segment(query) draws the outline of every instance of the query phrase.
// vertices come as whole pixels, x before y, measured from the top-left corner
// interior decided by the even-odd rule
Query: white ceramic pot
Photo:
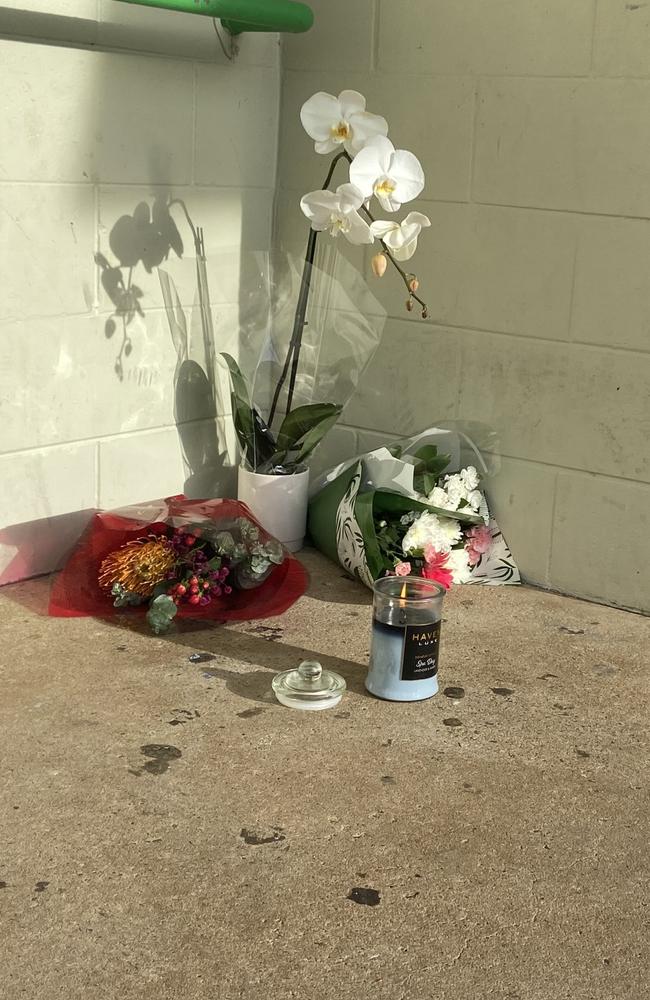
[[[292,552],[300,550],[303,544],[306,530],[308,500],[309,470],[291,475],[265,475],[252,472],[240,466],[238,476],[238,499],[245,503],[264,528]]]

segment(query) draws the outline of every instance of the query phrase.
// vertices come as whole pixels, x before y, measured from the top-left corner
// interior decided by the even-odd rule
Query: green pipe
[[[119,0],[124,2],[170,10],[198,14],[221,19],[223,25],[233,35],[246,31],[291,32],[297,33],[309,30],[313,23],[313,13],[307,5],[293,0]]]

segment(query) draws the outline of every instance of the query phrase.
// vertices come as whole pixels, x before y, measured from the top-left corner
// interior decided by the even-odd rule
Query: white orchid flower
[[[358,153],[372,136],[387,136],[388,126],[385,118],[366,112],[366,101],[364,95],[352,90],[344,90],[337,97],[324,92],[315,93],[302,107],[300,115],[303,126],[310,137],[315,140],[315,151],[324,155],[331,152],[342,146],[352,155]]]
[[[317,231],[328,231],[333,237],[342,233],[350,243],[357,245],[372,244],[374,239],[369,226],[361,217],[358,212],[364,200],[362,193],[352,184],[347,183],[339,186],[335,192],[320,190],[308,193],[301,200],[301,209],[311,223],[311,228]]]
[[[383,136],[376,136],[369,140],[350,165],[350,181],[359,188],[366,199],[375,194],[385,211],[396,212],[403,203],[411,201],[419,195],[424,186],[424,174],[420,163],[413,153],[405,150],[396,150],[390,140]]]
[[[429,218],[424,214],[417,212],[410,212],[401,223],[379,220],[372,223],[370,228],[373,235],[384,242],[395,259],[399,261],[405,261],[410,259],[416,251],[418,238],[422,229],[431,225]]]

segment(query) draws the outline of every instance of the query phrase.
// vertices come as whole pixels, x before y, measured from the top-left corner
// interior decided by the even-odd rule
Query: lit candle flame
[[[400,595],[399,606],[400,610],[403,611],[405,610],[407,605],[406,601],[407,595],[407,587],[406,583],[403,583]]]

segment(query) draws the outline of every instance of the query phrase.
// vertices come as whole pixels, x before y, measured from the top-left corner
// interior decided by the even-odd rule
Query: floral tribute
[[[406,308],[412,312],[414,301],[418,303],[423,318],[428,318],[427,306],[418,296],[419,280],[415,273],[404,270],[398,262],[408,261],[414,256],[421,231],[431,224],[427,215],[411,210],[401,221],[374,218],[370,204],[374,197],[384,213],[397,213],[406,204],[417,198],[424,188],[425,178],[421,163],[411,151],[396,148],[388,137],[388,123],[382,116],[367,112],[365,96],[353,90],[344,90],[337,97],[324,92],[315,93],[301,108],[301,121],[306,132],[315,141],[315,152],[325,155],[335,154],[323,188],[306,194],[301,201],[301,208],[315,232],[326,232],[335,237],[341,235],[354,245],[371,245],[378,241],[382,249],[372,258],[372,270],[377,277],[383,277],[389,261],[400,275],[407,291]],[[336,165],[341,159],[349,163],[349,180],[330,192],[329,187]]]
[[[423,576],[449,589],[453,584],[519,584],[519,571],[497,523],[491,515],[478,471],[471,465],[452,473],[447,471],[451,459],[433,443],[439,433],[432,428],[413,439],[383,447],[346,462],[324,474],[309,504],[309,531],[315,546],[338,563],[350,574],[371,587],[376,580],[388,574]]]
[[[387,560],[395,565],[386,571],[400,576],[419,575],[439,583],[448,590],[453,583],[470,583],[472,567],[477,566],[492,544],[492,532],[488,526],[489,516],[483,495],[478,488],[480,480],[476,468],[470,465],[458,473],[444,477],[423,500],[438,508],[444,509],[445,514],[426,511],[403,514],[397,522],[380,518],[377,527],[377,536],[380,548]],[[482,519],[480,524],[464,524],[455,518],[459,511]]]
[[[129,608],[146,612],[147,623],[157,635],[167,630],[176,615],[216,618],[220,621],[265,617],[282,613],[306,590],[307,577],[301,565],[286,552],[280,543],[261,528],[243,503],[227,500],[191,501],[179,497],[121,510],[96,514],[82,540],[54,584],[48,613],[59,616],[118,614]]]

